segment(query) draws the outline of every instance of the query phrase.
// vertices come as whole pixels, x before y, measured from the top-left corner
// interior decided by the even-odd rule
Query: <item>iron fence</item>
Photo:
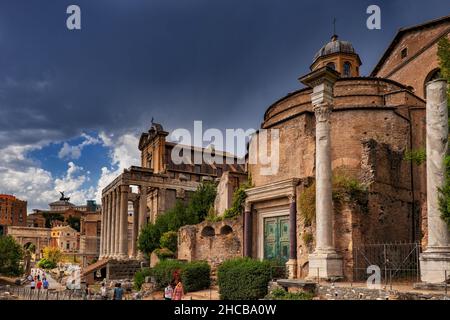
[[[419,256],[421,251],[421,247],[419,243],[385,243],[383,244],[369,244],[354,248],[353,253],[353,263],[354,281],[365,281],[369,278],[368,269],[371,266],[376,266],[380,268],[380,274],[382,283],[411,283],[420,281],[420,269]]]

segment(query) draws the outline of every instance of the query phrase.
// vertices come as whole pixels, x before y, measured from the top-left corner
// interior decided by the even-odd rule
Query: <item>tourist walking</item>
[[[36,285],[36,286],[39,291],[42,287],[42,281],[40,280],[39,279]]]
[[[36,283],[33,278],[30,284],[30,289],[35,289]]]
[[[102,283],[102,286],[100,290],[102,300],[107,300],[108,298],[108,290],[106,286],[105,287],[105,283]]]
[[[170,282],[164,290],[164,299],[167,300],[172,300],[173,294],[173,287],[172,283],[171,284]]]
[[[49,289],[49,283],[47,279],[45,278],[44,277],[42,284],[43,284],[43,288],[45,289]]]
[[[173,295],[173,300],[182,300],[182,298],[184,295],[184,291],[183,286],[181,281],[178,281],[178,282],[174,290]]]
[[[84,300],[90,300],[91,298],[91,289],[89,288],[89,284],[87,284],[86,283],[85,288]]]
[[[113,296],[113,300],[122,300],[123,294],[123,289],[121,287],[121,283],[117,283],[115,287]]]

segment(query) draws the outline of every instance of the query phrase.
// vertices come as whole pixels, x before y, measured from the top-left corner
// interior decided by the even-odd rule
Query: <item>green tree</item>
[[[138,239],[138,248],[144,253],[149,254],[160,247],[161,236],[165,233],[171,231],[177,232],[181,226],[196,224],[204,220],[214,202],[216,194],[216,186],[211,182],[203,182],[196,190],[187,204],[184,204],[181,200],[176,202],[174,207],[168,210],[157,218],[155,224],[149,224],[143,228]]]
[[[71,227],[77,231],[80,232],[80,218],[78,217],[69,216],[66,221],[69,225]]]
[[[206,217],[210,211],[211,207],[213,207],[217,192],[217,186],[212,182],[203,182],[194,193],[188,204],[187,209],[192,216],[197,216],[199,221],[203,221]]]
[[[20,263],[23,258],[24,252],[21,246],[15,240],[12,236],[0,236],[0,274],[8,275],[13,276],[18,276],[23,273],[23,269]]]
[[[177,250],[178,240],[178,233],[175,231],[169,231],[161,235],[160,242],[161,248],[166,248],[174,252]]]

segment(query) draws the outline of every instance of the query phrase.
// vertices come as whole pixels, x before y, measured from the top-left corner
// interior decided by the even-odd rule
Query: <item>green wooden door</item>
[[[289,237],[289,216],[283,216],[279,217],[268,218],[264,219],[264,259],[272,260],[273,259],[280,260],[284,262],[288,261],[289,257],[289,248],[290,244]]]

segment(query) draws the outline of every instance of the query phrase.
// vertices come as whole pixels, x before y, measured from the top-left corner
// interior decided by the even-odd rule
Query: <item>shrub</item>
[[[151,276],[155,277],[155,282],[156,280],[157,287],[161,289],[165,287],[174,280],[173,276],[176,271],[180,271],[185,263],[177,260],[161,260],[156,266],[152,268],[150,272]]]
[[[159,248],[153,251],[153,253],[155,253],[160,260],[170,259],[175,257],[175,256],[174,252],[167,248]]]
[[[210,266],[205,262],[199,261],[187,263],[176,260],[161,260],[155,267],[150,270],[150,275],[154,276],[158,288],[163,288],[173,281],[175,273],[179,273],[186,292],[192,291],[196,291],[209,288],[210,284]]]
[[[253,260],[249,258],[238,258],[224,261],[218,268],[218,279],[220,298],[226,300],[254,300],[262,298],[267,294],[267,287],[268,283],[271,279],[271,266],[269,261],[263,261]]]
[[[197,291],[209,288],[211,283],[210,275],[211,269],[208,263],[203,261],[198,261],[194,262],[188,263],[184,265],[181,271],[181,277],[184,287],[185,291],[188,292]]]
[[[161,248],[166,248],[173,252],[174,252],[177,250],[178,240],[178,235],[176,231],[169,231],[161,235],[160,242]]]
[[[134,278],[134,286],[135,290],[140,290],[142,286],[142,285],[145,281],[145,279],[148,275],[149,277],[151,273],[149,268],[145,268],[135,273]]]
[[[46,258],[42,258],[38,263],[37,265],[39,268],[46,269],[52,269],[56,267],[57,265],[58,264]]]
[[[53,265],[54,263],[55,267],[59,261],[60,262],[63,256],[63,255],[60,249],[56,247],[45,247],[43,250],[43,258],[48,261]]]
[[[15,276],[22,275],[23,269],[19,262],[23,259],[24,253],[22,247],[17,243],[13,237],[9,236],[0,236],[0,274],[10,275]]]
[[[315,296],[311,293],[306,292],[290,293],[288,292],[283,289],[279,288],[275,289],[271,292],[271,293],[267,295],[265,299],[274,300],[311,300]]]

